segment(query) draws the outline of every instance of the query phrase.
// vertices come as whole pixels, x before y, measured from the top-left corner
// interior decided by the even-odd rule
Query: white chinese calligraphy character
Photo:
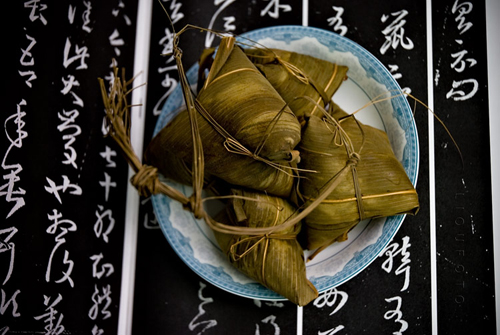
[[[107,203],[109,196],[109,192],[111,187],[116,187],[117,185],[115,181],[114,183],[111,179],[111,176],[110,176],[105,172],[104,171],[105,179],[104,181],[99,181],[100,186],[105,188],[105,200]]]
[[[180,10],[182,6],[182,3],[179,3],[175,0],[171,0],[171,2],[169,8],[171,12],[169,14],[173,24],[174,24],[183,18],[184,18],[184,15]],[[162,0],[164,1],[166,0]]]
[[[473,8],[473,4],[470,2],[466,2],[459,4],[458,5],[458,0],[455,0],[455,2],[452,8],[452,13],[455,14],[458,12],[460,14],[455,17],[455,22],[459,22],[458,23],[457,29],[458,28],[460,32],[460,34],[462,34],[468,30],[473,26],[473,23],[469,22],[465,22],[466,18],[465,19],[465,15],[470,13],[471,12]]]
[[[397,72],[399,70],[399,66],[396,64],[388,64],[388,67],[391,74],[394,79],[397,80],[402,78],[402,74]],[[405,88],[400,89],[404,92],[408,94],[411,94],[412,90],[408,87],[403,87]]]
[[[58,297],[49,305],[51,297],[44,295],[44,305],[48,307],[45,309],[46,313],[38,316],[33,317],[35,320],[39,320],[44,319],[44,323],[46,324],[45,328],[46,334],[57,335],[61,334],[66,330],[62,323],[64,316],[62,313],[59,314],[59,311],[55,309],[56,305],[62,301],[62,297],[61,294],[58,294]],[[58,314],[60,315],[56,322],[56,318]]]
[[[100,152],[100,156],[104,159],[105,159],[107,163],[106,166],[108,168],[115,168],[116,166],[116,162],[111,158],[114,157],[117,155],[116,151],[112,150],[107,144],[104,152]]]
[[[397,12],[391,13],[392,16],[395,17],[394,21],[389,24],[382,32],[385,36],[386,40],[380,49],[381,54],[385,54],[385,53],[391,46],[394,50],[400,45],[405,49],[409,50],[413,49],[414,45],[411,39],[404,36],[405,32],[404,26],[407,21],[403,19],[408,13],[405,9]],[[389,19],[389,15],[382,15],[381,21],[384,23]]]
[[[63,215],[54,208],[52,215],[48,214],[49,220],[54,222],[46,229],[47,234],[55,235],[59,228],[60,232],[55,239],[56,243],[51,252],[46,270],[45,278],[48,283],[51,279],[52,266],[54,257],[59,247],[66,243],[65,235],[69,232],[77,231],[77,226],[73,221],[66,219],[61,219]],[[66,281],[68,281],[71,287],[74,287],[74,283],[70,276],[74,265],[73,261],[69,259],[69,252],[65,249],[63,261],[63,264],[68,265],[67,271],[62,271],[63,277],[54,282],[59,283]],[[67,227],[62,226],[67,224]]]
[[[462,101],[467,100],[471,98],[477,93],[479,86],[479,85],[476,79],[465,79],[467,80],[456,81],[454,80],[452,84],[452,88],[446,95],[447,100],[448,99],[452,97],[454,101]],[[471,89],[469,93],[466,93],[462,90],[455,90],[462,86],[466,85],[468,84],[472,85]]]
[[[116,8],[112,10],[112,14],[113,16],[118,17],[118,16],[123,8],[125,8],[125,6],[124,2],[120,0],[118,4],[118,8]],[[126,25],[130,26],[132,23],[132,22],[129,17],[125,14],[123,14],[123,17],[125,21]]]
[[[273,326],[274,330],[274,335],[280,335],[280,328],[278,324],[276,322],[276,316],[272,315],[269,316],[261,320],[261,322],[265,324],[269,324]],[[255,335],[260,335],[260,329],[259,324],[256,324],[256,328]]]
[[[67,37],[64,49],[63,67],[67,68],[74,62],[79,60],[80,64],[76,67],[77,70],[86,69],[88,68],[87,64],[85,63],[85,59],[91,56],[88,53],[88,49],[86,46],[82,47],[75,45],[75,55],[71,57],[69,56],[71,48],[71,43],[69,39]]]
[[[395,318],[394,322],[400,323],[401,325],[399,330],[395,332],[391,333],[395,335],[400,335],[408,329],[408,322],[402,319],[403,314],[402,313],[401,308],[402,302],[402,298],[398,296],[390,298],[384,300],[389,303],[389,302],[396,301],[397,305],[395,309],[393,310],[387,311],[384,315],[384,319],[389,320]]]
[[[211,19],[209,25],[207,30],[212,30],[216,20],[223,10],[229,6],[231,4],[237,0],[214,0],[214,2],[215,6],[219,6],[215,13],[213,15]],[[205,40],[205,48],[210,48],[212,44],[214,38],[214,34],[209,31],[208,31]]]
[[[61,132],[68,130],[72,130],[72,133],[63,135],[62,138],[66,142],[64,146],[65,151],[63,154],[66,158],[66,160],[62,161],[63,164],[70,165],[76,169],[78,168],[76,163],[77,155],[76,151],[72,145],[76,140],[76,136],[81,135],[81,129],[79,125],[75,124],[76,119],[79,115],[78,110],[74,109],[75,110],[67,111],[63,110],[63,113],[58,113],[58,118],[63,122],[56,128]]]
[[[115,47],[114,50],[116,55],[119,56],[120,56],[121,52],[118,46],[122,46],[126,43],[125,42],[122,38],[119,37],[120,35],[117,29],[115,29],[111,35],[110,34],[109,39],[110,45]]]
[[[468,52],[467,50],[463,50],[458,52],[450,55],[456,59],[451,65],[451,68],[460,73],[464,71],[468,63],[469,68],[477,64],[476,60],[472,58],[463,59],[464,57]]]
[[[14,266],[15,254],[15,243],[11,241],[13,237],[18,231],[16,227],[11,227],[0,230],[0,254],[6,252],[10,252],[10,260],[8,270],[2,285],[6,284],[10,278],[13,271]],[[5,237],[2,235],[6,235]]]
[[[92,328],[92,333],[90,334],[95,335],[102,335],[104,334],[104,330],[99,328],[97,325],[94,325],[93,330]]]
[[[23,195],[27,194],[25,190],[19,187],[15,190],[15,183],[20,181],[19,173],[23,171],[23,167],[17,163],[8,163],[8,158],[10,153],[13,148],[21,148],[23,143],[23,139],[27,137],[28,133],[23,130],[25,123],[22,118],[27,114],[20,107],[26,105],[26,102],[23,98],[17,106],[17,112],[7,118],[4,123],[5,132],[7,139],[10,143],[10,144],[5,153],[1,163],[2,170],[10,170],[9,173],[3,175],[3,179],[7,182],[5,184],[0,186],[0,197],[4,196],[7,203],[13,202],[15,203],[5,218],[8,218],[26,204]],[[9,134],[8,124],[12,119],[16,130],[14,135]]]
[[[90,1],[83,1],[83,4],[86,8],[82,15],[83,24],[81,29],[89,33],[93,30],[89,27],[90,21],[91,23],[90,17],[92,8],[91,3]]]
[[[18,309],[18,304],[16,300],[17,296],[21,292],[18,288],[11,297],[11,298],[7,300],[5,291],[4,291],[2,287],[1,291],[0,310],[0,315],[5,315],[5,313],[10,305],[12,304],[12,316],[15,317],[19,317],[22,315],[17,311]]]
[[[340,310],[344,306],[348,299],[348,295],[346,292],[338,290],[335,287],[324,292],[320,295],[314,300],[313,305],[318,308],[323,308],[326,304],[326,306],[331,307],[336,306],[330,314],[330,316],[334,314]],[[318,335],[332,335],[337,333],[341,330],[345,328],[343,325],[339,325],[324,332],[318,331]]]
[[[345,8],[341,7],[332,6],[333,10],[336,12],[335,16],[328,18],[327,21],[329,26],[333,26],[333,31],[337,32],[342,36],[346,35],[347,30],[347,26],[343,25],[342,14],[344,13],[344,9]]]
[[[410,257],[410,253],[408,249],[411,245],[409,242],[409,236],[404,236],[402,242],[401,246],[395,242],[386,247],[379,257],[387,256],[388,257],[382,264],[381,268],[389,274],[392,270],[393,264],[395,256],[400,255],[401,257],[401,263],[398,267],[395,272],[396,275],[402,274],[404,273],[405,277],[404,284],[401,290],[402,291],[406,290],[409,286],[410,282],[410,265],[409,265],[411,261]]]
[[[203,329],[198,333],[200,334],[204,332],[204,331],[217,325],[217,321],[213,319],[210,320],[200,321],[197,320],[206,313],[203,307],[206,304],[213,303],[213,298],[207,298],[203,296],[203,290],[206,286],[204,283],[200,282],[200,288],[198,291],[198,297],[201,301],[198,307],[198,313],[191,321],[188,326],[189,330],[191,331],[195,330],[198,326],[203,326]]]
[[[61,91],[62,94],[65,95],[69,93],[73,96],[74,99],[73,104],[83,107],[84,107],[84,103],[82,99],[72,91],[71,91],[73,87],[77,87],[81,85],[80,84],[75,78],[72,74],[67,76],[68,79],[66,81],[63,77],[62,80],[64,87]]]
[[[113,215],[112,210],[108,209],[104,211],[104,207],[98,204],[98,212],[97,209],[95,213],[97,217],[97,220],[94,225],[94,232],[97,238],[103,237],[104,242],[108,243],[109,239],[108,235],[110,234],[114,227],[115,221],[112,215]],[[105,223],[104,220],[105,217],[107,217],[107,228],[103,233]]]
[[[321,308],[326,305],[331,307],[338,303],[337,307],[329,314],[332,315],[338,311],[344,306],[348,299],[348,295],[346,292],[337,290],[338,289],[334,288],[326,291],[316,298],[313,303],[317,308]],[[339,299],[339,301],[336,300]]]
[[[30,43],[26,49],[21,48],[22,54],[20,60],[20,64],[23,66],[33,66],[34,64],[34,59],[32,53],[30,52],[31,50],[37,42],[34,38],[26,34],[26,38],[30,41]],[[25,59],[28,58],[28,60]]]
[[[271,17],[275,19],[279,19],[280,9],[284,12],[288,12],[292,11],[292,7],[289,5],[285,4],[281,5],[279,0],[269,0],[269,3],[260,13],[261,18],[267,14]]]
[[[82,190],[79,186],[75,184],[71,184],[70,180],[69,179],[66,175],[62,175],[63,180],[63,184],[61,185],[56,185],[50,178],[46,177],[46,179],[49,184],[49,186],[45,186],[45,190],[49,193],[54,195],[58,201],[62,204],[62,201],[58,191],[60,191],[63,193],[70,189],[69,193],[75,195],[80,195],[82,194]]]
[[[114,271],[114,267],[111,263],[107,263],[101,264],[101,268],[99,272],[98,270],[98,266],[103,257],[104,257],[102,253],[95,255],[93,255],[89,258],[94,261],[93,264],[93,269],[92,274],[93,272],[93,277],[96,278],[100,279],[104,274],[106,276],[104,277],[109,277]]]
[[[63,78],[61,79],[63,83],[64,87],[61,91],[62,94],[65,95],[70,92],[74,85],[75,86],[77,87],[81,85],[80,84],[73,75],[68,75],[66,80]]]
[[[96,320],[99,314],[103,314],[102,320],[108,319],[111,315],[111,313],[108,309],[112,302],[111,295],[111,287],[108,283],[108,285],[102,287],[102,293],[99,292],[97,285],[95,285],[94,292],[91,298],[94,304],[89,311],[88,315],[92,320]]]
[[[46,26],[48,22],[40,12],[46,10],[48,6],[44,4],[39,3],[42,1],[38,0],[29,0],[31,1],[26,1],[24,4],[24,8],[31,8],[31,11],[29,17],[32,22],[33,22],[39,19]]]

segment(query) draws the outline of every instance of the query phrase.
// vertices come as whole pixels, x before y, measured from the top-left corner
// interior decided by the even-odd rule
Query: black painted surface
[[[60,4],[26,1],[16,3],[10,11],[18,20],[3,30],[13,34],[15,44],[7,50],[14,66],[6,66],[8,86],[3,90],[3,108],[0,113],[5,129],[0,141],[1,174],[0,189],[0,286],[1,290],[0,333],[57,333],[63,330],[67,333],[116,334],[120,297],[127,168],[113,141],[102,136],[102,106],[96,78],[108,75],[112,56],[132,75],[137,1],[86,2],[71,1]],[[448,1],[432,3],[434,110],[455,138],[463,156],[463,163],[444,127],[434,120],[435,140],[438,324],[440,334],[493,334],[496,326],[494,291],[485,25],[484,1]],[[407,217],[388,248],[369,267],[347,283],[325,293],[303,309],[302,334],[432,334],[431,273],[428,138],[428,110],[417,103],[415,115],[420,145],[420,164],[417,188],[422,208],[416,217]],[[149,199],[141,199],[133,312],[133,334],[297,334],[297,307],[289,302],[271,303],[238,297],[210,285],[190,270],[171,249],[155,220]],[[427,104],[428,81],[426,1],[367,1],[363,3],[339,0],[332,3],[309,1],[307,24],[345,35],[368,50],[391,71],[400,85]],[[302,1],[184,1],[163,1],[178,31],[187,24],[239,33],[262,27],[303,23]],[[160,5],[154,1],[146,110],[145,145],[149,142],[163,103],[178,82],[173,60],[164,56],[172,29]],[[190,31],[181,37],[185,69],[195,63],[202,48],[218,43],[207,39],[207,33]],[[72,75],[79,85],[63,90]],[[89,2],[91,9],[87,26],[84,13]],[[111,184],[106,198],[106,174]],[[106,151],[110,156],[116,167],[106,160]],[[75,166],[63,163],[73,157]],[[56,225],[54,213],[62,215]],[[88,57],[71,61],[78,54]],[[65,63],[65,46],[69,48]]]

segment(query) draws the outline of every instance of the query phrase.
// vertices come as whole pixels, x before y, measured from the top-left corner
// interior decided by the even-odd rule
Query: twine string
[[[259,245],[263,244],[262,251],[261,280],[264,285],[267,285],[265,274],[266,262],[269,250],[269,245],[272,240],[295,240],[299,230],[299,226],[295,225],[293,231],[288,233],[276,232],[277,229],[281,229],[279,222],[280,220],[280,216],[283,212],[283,208],[278,203],[278,199],[275,203],[271,203],[270,205],[275,207],[276,209],[274,220],[269,228],[273,228],[269,232],[264,234],[251,236],[240,236],[235,239],[229,248],[228,255],[233,262],[239,261],[253,252],[257,252]],[[238,250],[241,245],[244,251],[238,254]],[[251,200],[260,202],[261,200],[253,199]]]

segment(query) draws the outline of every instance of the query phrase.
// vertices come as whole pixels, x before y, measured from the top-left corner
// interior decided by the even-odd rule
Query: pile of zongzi
[[[185,184],[192,184],[201,169],[205,185],[227,201],[225,209],[213,218],[198,211],[196,215],[204,219],[213,230],[222,250],[237,269],[298,305],[305,305],[317,297],[318,292],[307,278],[303,249],[320,251],[335,242],[346,240],[351,229],[361,220],[405,213],[415,214],[419,207],[418,197],[400,162],[395,157],[386,134],[382,131],[363,124],[332,101],[332,97],[347,76],[348,67],[293,52],[263,48],[241,48],[233,37],[223,36],[217,52],[206,50],[200,59],[197,95],[185,88],[186,106],[150,143],[145,154],[146,163],[157,168],[164,176]],[[189,198],[182,201],[187,209],[193,208]],[[202,155],[192,154],[201,147]]]

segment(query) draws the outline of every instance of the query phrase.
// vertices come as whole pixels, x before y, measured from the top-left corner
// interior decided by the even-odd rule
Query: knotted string
[[[147,165],[142,165],[139,169],[137,173],[130,179],[131,183],[138,191],[140,195],[144,197],[148,197],[159,193],[158,189],[160,183],[157,175],[158,175],[157,168]]]
[[[365,216],[362,193],[358,175],[357,170],[357,166],[361,158],[360,154],[364,146],[365,140],[364,132],[362,126],[356,118],[352,114],[338,121],[334,118],[327,112],[324,117],[328,119],[327,123],[333,123],[337,126],[334,128],[337,133],[341,134],[339,137],[340,141],[345,147],[348,158],[346,163],[351,167],[351,171],[353,182],[359,217],[360,221],[364,220],[366,216]],[[361,146],[356,150],[355,150],[351,140],[347,133],[343,129],[340,124],[342,122],[348,119],[348,118],[352,118],[355,122],[362,135]]]
[[[293,64],[283,59],[272,50],[266,47],[262,48],[267,51],[272,55],[250,55],[251,58],[257,58],[266,59],[265,64],[276,62],[284,67],[284,69],[292,75],[292,77],[296,79],[303,84],[308,85],[315,89],[320,96],[326,106],[330,100],[330,96],[329,98],[326,91],[329,87],[337,75],[338,65],[334,63],[334,70],[329,82],[325,88],[323,88],[312,79],[304,70]]]
[[[238,238],[236,242],[231,245],[229,251],[229,256],[232,261],[236,262],[248,255],[252,252],[256,250],[260,243],[264,243],[264,247],[262,253],[261,280],[262,284],[266,286],[265,267],[266,262],[268,253],[270,240],[274,239],[279,240],[296,240],[298,232],[297,233],[285,234],[267,234],[259,236],[251,236],[242,238]],[[238,246],[248,243],[253,242],[251,241],[256,241],[242,253],[238,255],[237,250]]]
[[[293,176],[290,170],[293,168],[291,167],[285,166],[281,164],[270,161],[252,152],[239,142],[231,138],[227,138],[223,144],[227,151],[231,153],[250,157],[257,161],[262,162],[288,175]],[[288,162],[293,162],[293,159],[297,160],[298,159],[297,155],[293,155],[293,152]]]
[[[278,200],[276,198],[276,203],[269,203],[269,205],[275,207],[276,209],[273,223],[270,224],[268,228],[272,228],[269,232],[261,235],[249,236],[241,236],[234,238],[232,243],[229,248],[228,255],[232,262],[236,262],[239,261],[251,253],[256,251],[259,245],[263,244],[263,248],[261,250],[262,255],[261,276],[261,282],[266,286],[265,268],[269,247],[271,240],[296,240],[296,237],[299,232],[299,225],[295,225],[292,232],[284,233],[278,232],[283,230],[280,223],[280,217],[283,212],[283,207],[279,206]],[[252,199],[244,198],[248,200],[266,203],[266,202],[259,199],[251,198]],[[242,253],[238,253],[238,248],[241,246],[244,250]],[[229,215],[230,219],[234,215]],[[241,199],[245,197],[237,197]]]
[[[324,189],[331,189],[321,202],[327,202],[326,198],[336,186],[332,188],[332,185],[338,185],[340,182],[340,176],[342,176],[349,170],[351,171],[353,182],[355,198],[357,203],[358,212],[360,221],[366,217],[364,211],[363,198],[357,170],[357,166],[361,158],[360,152],[361,154],[365,142],[365,138],[363,128],[359,122],[353,115],[349,115],[339,120],[336,119],[320,105],[310,97],[299,97],[307,100],[311,103],[323,113],[323,117],[322,119],[326,127],[332,134],[332,143],[336,146],[344,146],[347,157],[345,166],[331,179],[323,186],[321,194],[327,193]],[[343,128],[341,123],[349,119],[347,118],[351,118],[355,121],[358,128],[362,135],[361,143],[359,148],[355,149],[351,139],[347,132]],[[307,200],[312,201],[311,204],[316,203],[318,198],[314,199],[307,196]],[[316,152],[318,154],[329,155],[328,153]]]

